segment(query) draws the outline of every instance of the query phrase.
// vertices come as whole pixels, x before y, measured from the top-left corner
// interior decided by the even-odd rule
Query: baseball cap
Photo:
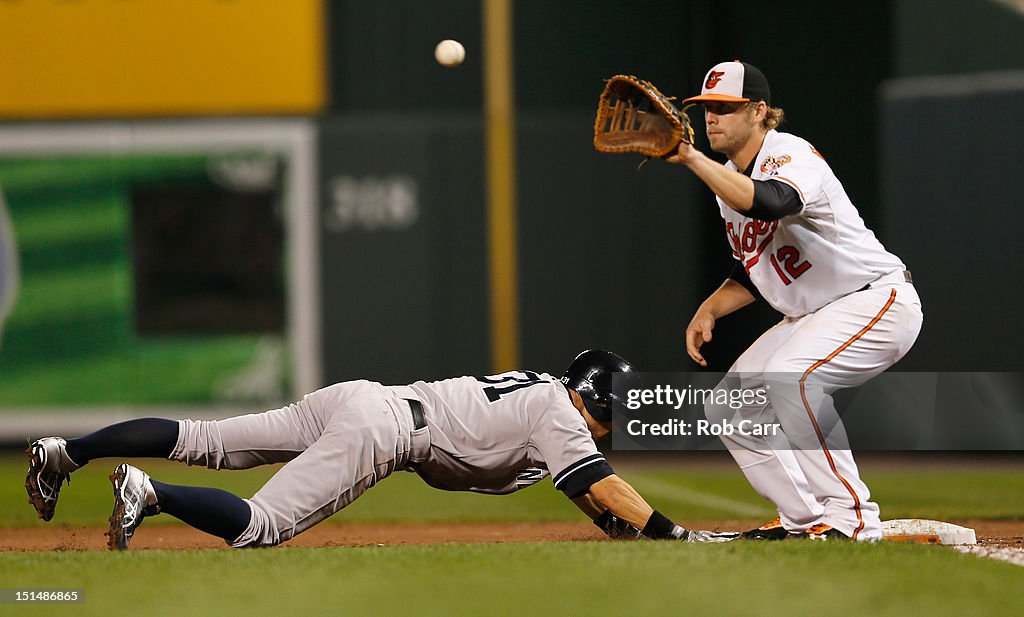
[[[770,105],[770,90],[766,77],[758,68],[748,63],[736,60],[717,64],[709,70],[705,77],[700,95],[684,99],[683,103],[710,101],[735,102],[764,101]]]

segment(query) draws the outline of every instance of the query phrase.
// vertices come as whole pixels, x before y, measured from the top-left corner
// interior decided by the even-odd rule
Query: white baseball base
[[[957,545],[973,545],[977,543],[975,530],[946,522],[922,519],[897,519],[882,522],[883,540],[928,544]]]

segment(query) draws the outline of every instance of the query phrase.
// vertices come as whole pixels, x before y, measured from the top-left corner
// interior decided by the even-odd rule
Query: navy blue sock
[[[231,493],[220,489],[169,485],[151,479],[162,512],[172,515],[195,528],[215,536],[221,537],[230,543],[237,539],[248,527],[251,517],[250,507],[245,501]]]
[[[123,458],[146,457],[168,458],[176,445],[179,431],[177,421],[159,418],[141,418],[111,425],[84,436],[67,440],[66,452],[73,462],[81,466],[96,458],[113,457]]]

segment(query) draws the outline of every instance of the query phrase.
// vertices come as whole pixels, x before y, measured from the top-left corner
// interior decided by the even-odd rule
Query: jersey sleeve
[[[776,144],[768,151],[763,154],[758,168],[761,173],[760,179],[781,182],[795,189],[803,207],[813,201],[820,192],[825,162],[811,145],[799,139],[785,139]]]
[[[727,278],[732,280],[738,283],[742,286],[756,298],[762,298],[760,292],[754,284],[746,270],[740,262],[735,262]]]
[[[799,195],[794,187],[784,182],[777,182],[769,180],[754,180],[754,200],[751,208],[744,213],[745,216],[763,221],[775,221],[789,215],[799,212],[803,206]]]
[[[594,483],[614,473],[604,456],[597,448],[582,416],[567,400],[554,402],[541,416],[532,431],[531,442],[545,461],[553,480],[554,486],[571,499],[584,495]]]

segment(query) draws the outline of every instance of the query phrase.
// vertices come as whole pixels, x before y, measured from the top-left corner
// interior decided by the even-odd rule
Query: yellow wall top
[[[7,0],[0,2],[0,118],[16,118],[289,113],[315,113],[325,105],[324,14],[321,0]]]

